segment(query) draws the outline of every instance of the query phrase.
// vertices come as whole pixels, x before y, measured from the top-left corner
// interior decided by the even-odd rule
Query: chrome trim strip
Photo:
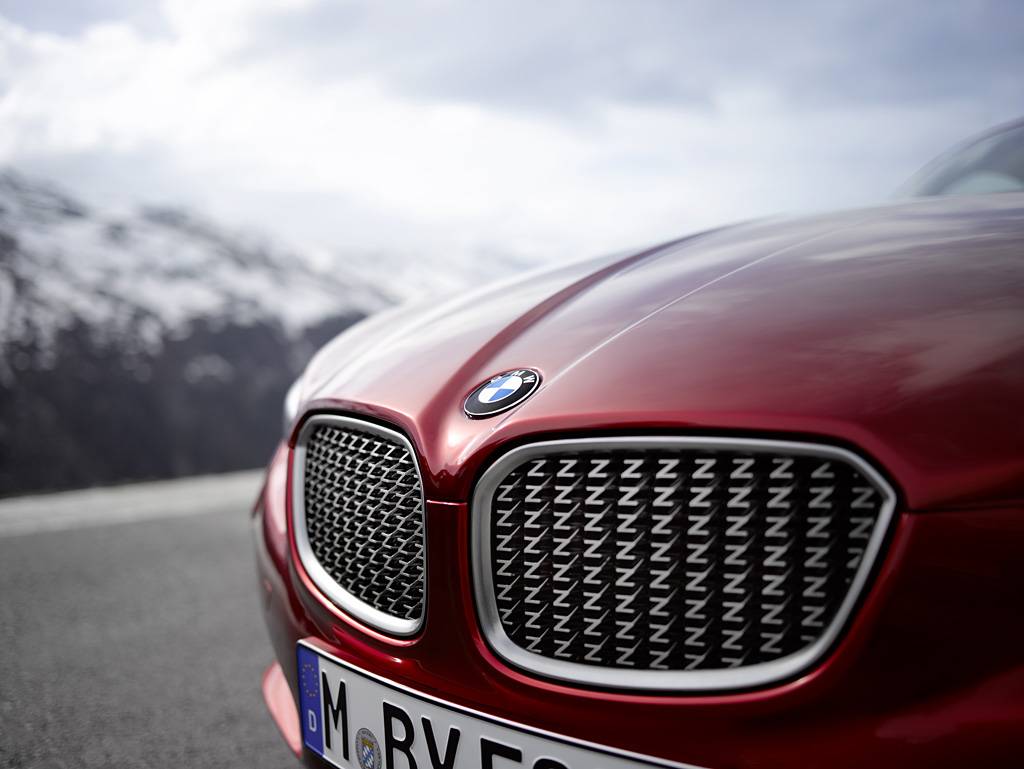
[[[403,434],[370,422],[339,415],[315,414],[305,421],[296,439],[292,465],[292,521],[297,549],[302,567],[319,590],[341,609],[372,628],[396,636],[407,637],[417,634],[424,624],[426,611],[426,573],[427,563],[425,502],[422,475],[413,445]],[[420,499],[423,516],[424,549],[423,602],[420,616],[412,620],[397,618],[379,610],[353,595],[336,582],[316,559],[309,541],[305,515],[304,484],[307,444],[314,429],[325,424],[364,431],[401,443],[410,452],[420,486]]]
[[[835,642],[860,598],[889,530],[896,504],[896,494],[882,476],[859,456],[845,449],[812,443],[757,439],[652,436],[634,437],[552,440],[521,446],[502,456],[483,473],[472,496],[470,541],[474,598],[483,635],[491,648],[500,658],[518,668],[550,679],[602,688],[664,692],[721,692],[765,687],[794,677],[820,662]],[[606,668],[553,659],[529,652],[514,643],[504,632],[497,609],[491,565],[490,539],[491,519],[490,501],[498,485],[514,467],[527,460],[561,450],[652,449],[677,447],[758,452],[781,451],[793,454],[840,459],[852,465],[877,487],[883,498],[876,523],[859,568],[833,621],[816,642],[796,653],[768,662],[733,669],[682,671],[633,670],[622,668]]]

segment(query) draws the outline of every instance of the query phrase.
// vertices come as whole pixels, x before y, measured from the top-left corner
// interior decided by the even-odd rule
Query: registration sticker
[[[638,769],[642,767],[695,768],[570,739],[474,711],[394,684],[328,655],[301,641],[297,648],[303,741],[307,748],[338,767],[364,769],[562,769]]]

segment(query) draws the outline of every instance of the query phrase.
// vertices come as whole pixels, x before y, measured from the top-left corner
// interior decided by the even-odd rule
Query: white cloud
[[[0,18],[0,163],[47,172],[86,194],[99,187],[118,203],[138,197],[191,204],[236,223],[257,222],[266,228],[343,247],[409,250],[421,243],[425,249],[497,247],[516,252],[584,253],[639,245],[704,226],[782,211],[864,203],[884,195],[949,140],[1013,115],[1005,104],[955,93],[898,106],[885,99],[793,103],[791,83],[730,76],[728,57],[700,59],[708,68],[709,102],[685,100],[670,88],[659,98],[620,98],[597,87],[585,112],[518,108],[434,86],[416,92],[389,67],[378,39],[361,37],[356,20],[339,29],[337,47],[349,46],[366,55],[365,66],[351,66],[351,59],[317,59],[318,72],[289,39],[276,54],[267,47],[267,23],[321,8],[311,0],[277,0],[257,5],[247,1],[168,0],[161,5],[170,34],[149,39],[121,21],[93,24],[76,38],[33,32]],[[667,74],[676,64],[661,41],[646,57],[639,46],[628,57],[640,71]],[[432,51],[428,46],[395,53],[402,74]],[[446,71],[474,66],[467,53],[444,49]],[[311,49],[332,50],[329,29]],[[339,8],[359,12],[372,6],[350,1]],[[456,12],[458,3],[434,3],[437,11]],[[450,36],[435,45],[456,46],[459,40]],[[792,53],[794,63],[809,57],[805,50]],[[587,38],[604,42],[607,28]]]

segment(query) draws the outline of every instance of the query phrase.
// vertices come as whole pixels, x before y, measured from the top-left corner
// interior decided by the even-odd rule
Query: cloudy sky
[[[939,150],[983,128],[1024,114],[1024,4],[1019,0],[719,0],[65,0],[0,0],[0,164],[49,178],[106,206],[181,203],[228,222],[351,251],[439,249],[575,256],[641,245],[735,219],[869,203],[884,197]]]

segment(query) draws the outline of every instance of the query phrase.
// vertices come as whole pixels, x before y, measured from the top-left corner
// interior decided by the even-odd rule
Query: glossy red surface
[[[616,263],[588,263],[486,291],[441,308],[377,318],[334,341],[313,361],[304,392],[310,408],[341,409],[388,419],[407,432],[421,452],[428,497],[464,501],[480,466],[498,446],[542,432],[673,430],[811,435],[849,444],[874,457],[895,480],[911,509],[943,509],[1024,499],[1024,271],[1024,192],[957,200],[932,199],[797,220],[748,225],[698,236]],[[467,421],[461,402],[476,385],[499,372],[522,366],[537,368],[545,378],[536,395],[506,414],[489,420]]]
[[[292,752],[298,756],[302,755],[302,743],[301,728],[297,709],[287,680],[279,663],[275,661],[266,670],[263,676],[261,687],[263,696],[274,721]]]
[[[295,643],[311,637],[336,656],[428,694],[532,726],[628,750],[704,767],[939,767],[1024,764],[1024,416],[1024,193],[956,200],[934,199],[791,221],[760,223],[704,234],[621,260],[599,260],[516,281],[445,306],[385,313],[345,333],[318,355],[304,378],[304,415],[323,409],[358,414],[396,425],[409,436],[419,455],[427,497],[427,616],[421,636],[392,640],[351,620],[322,596],[299,566],[289,525],[289,449],[282,445],[272,461],[253,523],[267,627],[293,696],[296,690]],[[655,696],[591,691],[532,678],[507,667],[490,652],[477,627],[470,582],[468,502],[475,476],[504,449],[537,436],[657,433],[801,437],[848,446],[877,465],[900,494],[899,513],[884,560],[841,642],[820,666],[794,681],[759,691],[711,696]],[[525,365],[540,370],[544,379],[536,395],[504,415],[470,421],[461,411],[466,395],[496,373]]]

